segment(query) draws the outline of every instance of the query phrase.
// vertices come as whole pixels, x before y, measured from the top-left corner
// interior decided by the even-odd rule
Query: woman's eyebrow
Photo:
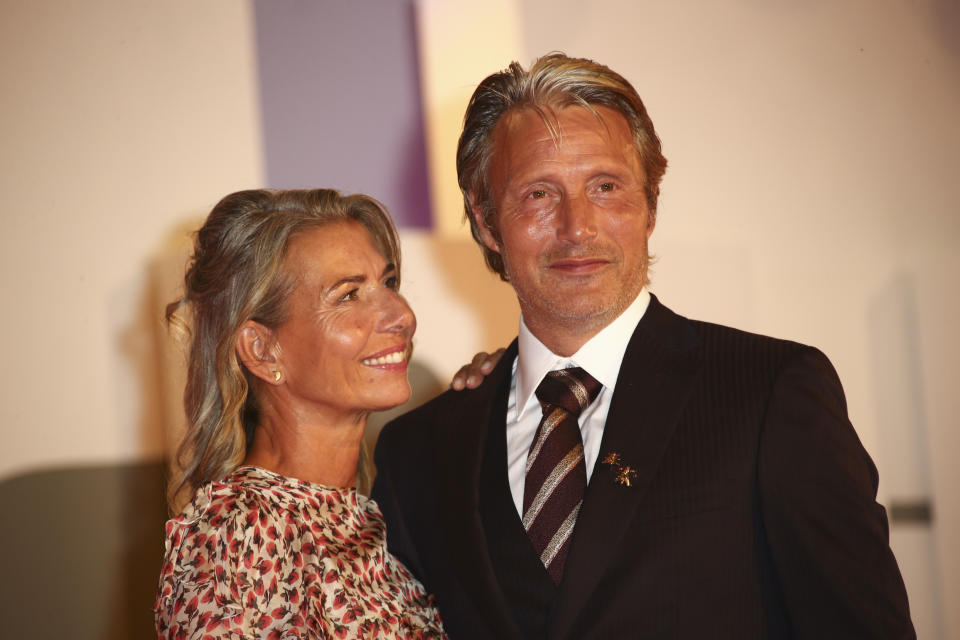
[[[367,280],[366,276],[362,275],[353,275],[344,277],[331,284],[326,290],[331,291],[336,289],[345,284],[361,284]]]

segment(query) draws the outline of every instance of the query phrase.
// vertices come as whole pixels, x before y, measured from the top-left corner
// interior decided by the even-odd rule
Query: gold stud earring
[[[276,369],[273,373],[275,382],[280,382],[282,375],[280,371]]]

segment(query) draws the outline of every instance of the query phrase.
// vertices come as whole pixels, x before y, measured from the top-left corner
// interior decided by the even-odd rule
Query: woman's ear
[[[283,382],[284,373],[276,356],[277,345],[272,331],[267,327],[255,321],[247,320],[241,327],[236,340],[236,351],[242,363],[252,374],[269,384],[277,385]]]

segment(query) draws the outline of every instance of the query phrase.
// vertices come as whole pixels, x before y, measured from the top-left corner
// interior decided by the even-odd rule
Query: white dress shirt
[[[518,356],[514,363],[506,420],[508,478],[514,502],[521,519],[527,456],[542,415],[541,406],[535,394],[536,389],[548,371],[577,366],[583,368],[603,385],[598,397],[579,417],[588,482],[591,476],[598,456],[605,423],[625,351],[637,325],[648,307],[650,294],[644,287],[633,303],[610,324],[594,336],[570,357],[562,357],[553,353],[528,330],[521,316],[518,340]]]

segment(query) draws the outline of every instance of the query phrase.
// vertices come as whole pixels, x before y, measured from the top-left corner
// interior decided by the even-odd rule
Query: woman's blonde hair
[[[272,328],[284,322],[286,315],[286,301],[295,284],[281,266],[292,237],[303,231],[337,221],[354,220],[369,230],[374,245],[387,262],[395,265],[398,278],[400,273],[400,250],[396,231],[385,207],[371,197],[361,194],[345,196],[331,189],[293,190],[244,190],[228,195],[215,206],[195,236],[194,251],[185,276],[183,296],[166,307],[167,323],[184,330],[190,338],[184,403],[187,419],[187,432],[176,453],[175,475],[168,487],[168,503],[174,511],[201,486],[230,472],[241,464],[251,444],[258,419],[256,397],[251,391],[251,377],[236,354],[235,344],[241,326],[250,319]]]

